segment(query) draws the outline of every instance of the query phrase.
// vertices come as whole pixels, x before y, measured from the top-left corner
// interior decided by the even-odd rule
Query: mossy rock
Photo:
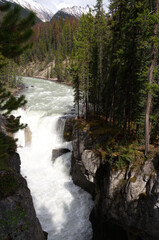
[[[68,141],[72,141],[72,135],[74,123],[74,118],[67,118],[65,124],[64,131],[63,135],[65,140]]]
[[[71,141],[72,139],[72,132],[64,132],[64,139],[67,141]]]
[[[17,179],[17,178],[12,171],[4,171],[0,172],[0,199],[13,195],[18,189],[19,187],[19,183]]]
[[[136,181],[136,177],[135,176],[130,178],[130,182],[135,183]]]

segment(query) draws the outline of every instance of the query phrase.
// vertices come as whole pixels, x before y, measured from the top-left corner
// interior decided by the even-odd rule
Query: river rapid
[[[58,121],[64,113],[70,112],[73,107],[73,91],[71,87],[40,79],[30,78],[22,78],[27,87],[23,93],[26,97],[27,101],[26,109],[20,109],[16,111],[15,116],[21,116],[21,122],[29,124],[27,130],[20,130],[15,137],[18,138],[18,150],[21,160],[21,173],[26,179],[32,195],[35,209],[41,224],[44,231],[48,232],[48,240],[92,240],[92,229],[89,217],[93,204],[91,196],[86,192],[80,188],[74,185],[70,175],[71,153],[67,153],[56,159],[54,163],[51,161],[52,157],[52,149],[62,148],[65,147],[72,150],[71,142],[64,142],[63,138],[64,120]]]

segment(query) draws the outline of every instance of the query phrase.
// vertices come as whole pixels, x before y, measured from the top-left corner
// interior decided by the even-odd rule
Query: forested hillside
[[[16,58],[13,59],[5,58],[0,57],[0,80],[1,83],[12,91],[17,88],[17,86],[21,83],[21,79],[19,69],[19,64],[18,66],[19,60]],[[1,0],[0,2],[0,6],[2,6],[2,8],[7,4],[9,4],[13,14],[14,12],[14,8],[19,8],[19,17],[24,18],[28,16],[30,12],[30,11],[20,6],[15,3],[9,3],[5,0]],[[2,23],[3,19],[4,15],[5,17],[6,12],[2,10],[0,10],[0,23]],[[36,21],[37,23],[42,21],[37,17],[36,16]],[[1,35],[1,41],[4,41],[3,37]],[[1,66],[2,64],[3,66],[2,68]],[[5,61],[5,65],[4,63]],[[2,30],[2,27],[1,28]]]
[[[26,52],[20,59],[20,62],[23,67],[23,72],[28,76],[34,76],[40,72],[44,71],[44,78],[53,78],[57,77],[59,81],[70,81],[70,76],[68,71],[68,67],[72,59],[72,55],[74,43],[74,38],[77,32],[79,22],[80,21],[72,17],[70,17],[65,20],[61,18],[58,20],[54,19],[50,22],[44,23],[39,23],[34,26],[33,31],[34,29],[34,34],[31,40],[33,43],[33,47]]]

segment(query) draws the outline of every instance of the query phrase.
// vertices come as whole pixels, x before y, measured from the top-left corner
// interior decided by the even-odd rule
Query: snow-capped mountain
[[[66,18],[64,17],[69,15],[74,17],[79,18],[81,17],[83,13],[86,14],[88,13],[90,8],[92,9],[92,7],[88,5],[86,7],[76,6],[71,7],[63,8],[57,12],[54,16],[54,18],[57,18],[63,16],[64,18]]]
[[[40,18],[43,22],[50,21],[53,16],[53,12],[52,12],[41,4],[33,0],[7,0],[8,2],[15,3],[21,6],[26,9],[28,9],[32,11],[36,14],[38,18]]]

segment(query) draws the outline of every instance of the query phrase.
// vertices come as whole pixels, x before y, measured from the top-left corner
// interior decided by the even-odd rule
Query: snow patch
[[[41,4],[40,4],[33,0],[5,0],[12,3],[15,3],[21,6],[26,9],[28,9],[32,11],[36,14],[38,18],[40,18],[43,22],[50,21],[53,16],[53,12],[48,9]]]
[[[64,12],[66,14],[79,18],[83,15],[81,14],[87,14],[89,11],[90,8],[92,11],[92,6],[87,5],[86,7],[76,6],[74,6],[70,8],[71,7],[63,8],[59,11],[62,12]]]

